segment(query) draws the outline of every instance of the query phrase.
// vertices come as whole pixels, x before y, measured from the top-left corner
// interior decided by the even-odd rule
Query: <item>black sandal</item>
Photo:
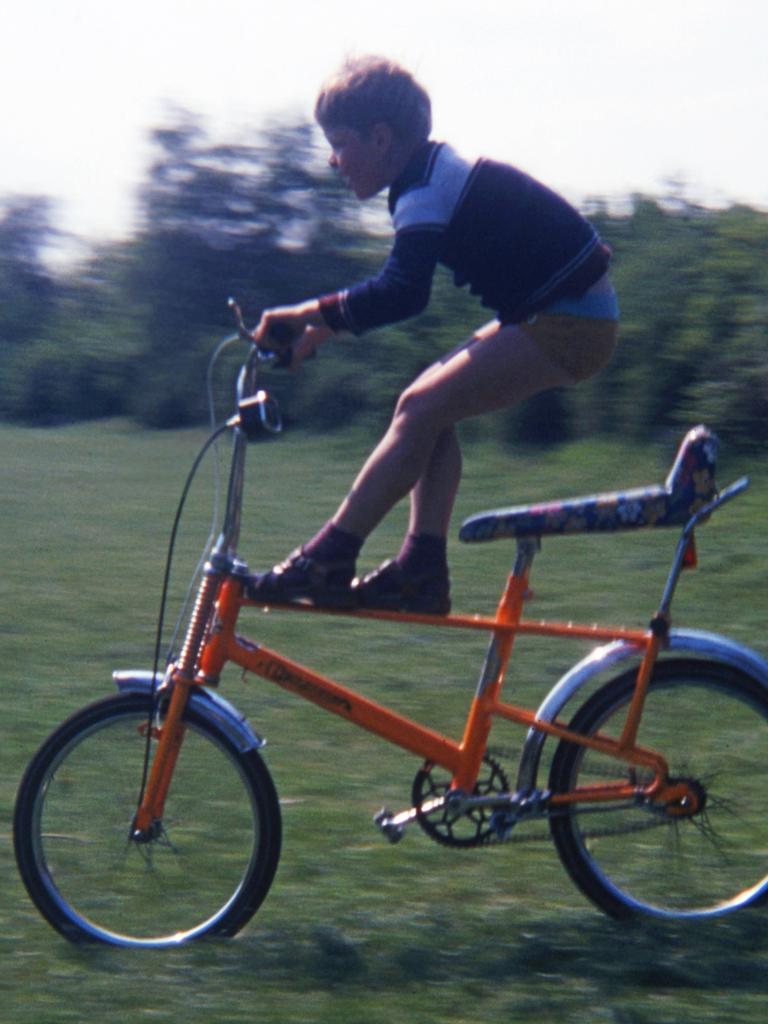
[[[299,547],[282,562],[269,571],[251,576],[246,584],[245,593],[247,598],[267,604],[280,604],[309,601],[320,607],[349,608],[355,605],[356,597],[351,587],[354,570],[354,562],[345,561],[322,563],[303,553]]]
[[[364,577],[353,580],[351,589],[356,596],[358,607],[384,610],[405,611],[423,614],[446,615],[451,611],[449,579],[447,573],[411,575],[407,574],[396,560],[389,560]]]

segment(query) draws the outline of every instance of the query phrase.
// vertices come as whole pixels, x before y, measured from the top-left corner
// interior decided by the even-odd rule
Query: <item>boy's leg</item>
[[[318,603],[342,602],[353,596],[346,586],[355,564],[340,552],[340,546],[358,548],[392,507],[408,493],[413,492],[411,519],[417,530],[438,528],[443,542],[460,475],[460,457],[454,426],[460,420],[513,405],[540,391],[574,382],[570,375],[519,327],[494,323],[482,329],[470,341],[428,369],[408,387],[399,400],[390,427],[365,464],[339,509],[318,535],[279,566],[255,579],[250,589],[253,598],[276,601],[310,597]],[[447,606],[447,577],[438,581],[434,607],[443,611]],[[389,590],[392,574],[373,582],[373,588],[383,583]]]
[[[571,376],[518,326],[493,324],[482,329],[472,341],[426,371],[402,394],[388,430],[367,461],[333,518],[335,526],[359,537],[367,537],[389,510],[415,487],[412,522],[433,525],[440,520],[443,531],[447,528],[446,518],[440,515],[441,502],[445,513],[452,502],[458,480],[457,442],[451,428],[460,420],[514,405],[543,390],[573,383]]]
[[[426,467],[410,493],[410,512],[408,533],[415,536],[424,534],[442,536],[447,534],[462,472],[462,456],[456,429],[452,426],[447,428],[439,435]]]

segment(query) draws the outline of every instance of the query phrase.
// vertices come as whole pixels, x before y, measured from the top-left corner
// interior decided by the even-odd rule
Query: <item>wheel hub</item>
[[[702,783],[696,779],[679,777],[671,778],[663,790],[660,802],[653,801],[667,816],[675,818],[691,818],[701,813],[704,809],[707,799],[707,792]]]

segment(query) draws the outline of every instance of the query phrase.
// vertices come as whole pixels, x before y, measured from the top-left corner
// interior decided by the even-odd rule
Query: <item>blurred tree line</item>
[[[87,257],[54,272],[45,254],[57,239],[51,204],[45,197],[13,196],[0,203],[0,419],[39,425],[110,416],[128,416],[148,427],[175,427],[205,419],[205,366],[217,338],[233,330],[226,298],[235,294],[252,322],[263,307],[302,299],[362,279],[378,268],[391,241],[383,201],[362,206],[338,183],[309,124],[271,124],[253,144],[212,141],[193,116],[179,115],[174,125],[153,131],[155,159],[139,192],[139,221],[131,238],[90,249]],[[622,309],[622,340],[612,364],[592,381],[572,390],[546,393],[479,429],[493,430],[511,441],[550,443],[590,434],[615,432],[637,439],[703,422],[745,450],[768,442],[768,214],[743,206],[710,211],[683,199],[680,190],[667,198],[632,197],[620,213],[598,200],[588,203],[587,214],[615,251],[614,274]],[[411,322],[337,344],[298,375],[271,373],[270,387],[279,392],[289,419],[315,429],[332,429],[357,420],[380,430],[401,387],[417,372],[483,321],[483,310],[439,272],[428,312]]]

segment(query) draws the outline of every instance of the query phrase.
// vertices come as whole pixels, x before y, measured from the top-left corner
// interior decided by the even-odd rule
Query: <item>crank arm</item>
[[[507,829],[515,822],[523,818],[534,817],[546,813],[549,805],[549,792],[538,790],[506,794],[500,793],[478,796],[466,794],[459,790],[454,790],[444,795],[425,802],[418,807],[412,807],[395,815],[383,808],[374,818],[374,822],[391,843],[397,843],[403,838],[406,826],[421,816],[427,816],[436,811],[444,810],[453,819],[469,811],[479,809],[490,809],[501,812],[506,812],[510,819],[505,825]]]
[[[374,822],[391,843],[399,842],[404,836],[405,827],[421,814],[429,814],[446,806],[449,801],[449,796],[442,796],[426,802],[417,808],[413,807],[393,815],[388,809],[384,808],[374,816]]]

